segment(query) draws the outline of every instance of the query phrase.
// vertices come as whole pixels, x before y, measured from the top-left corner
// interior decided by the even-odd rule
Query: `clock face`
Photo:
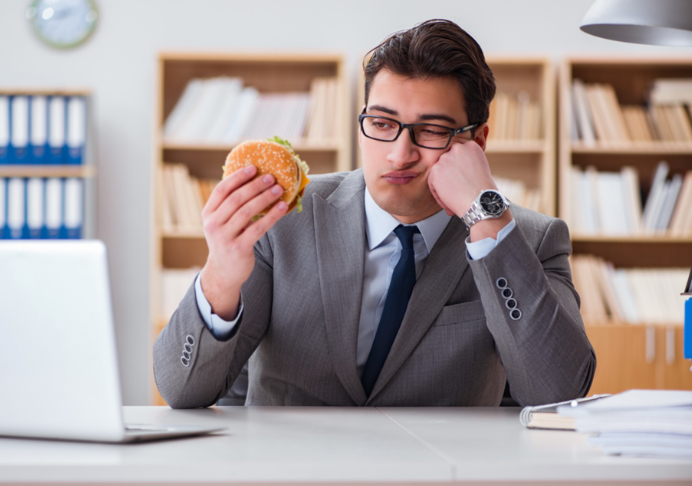
[[[36,33],[42,41],[54,47],[67,48],[78,45],[88,38],[94,30],[98,16],[93,0],[34,0],[27,10],[26,15]]]
[[[499,193],[495,191],[485,191],[480,198],[480,204],[483,210],[487,213],[493,216],[498,216],[502,214],[505,207],[504,201]]]

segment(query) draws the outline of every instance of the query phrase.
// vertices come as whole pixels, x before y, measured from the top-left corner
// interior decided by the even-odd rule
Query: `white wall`
[[[578,25],[593,0],[400,0],[396,1],[258,0],[97,0],[100,13],[99,24],[92,39],[79,48],[64,52],[45,47],[33,34],[24,16],[30,0],[1,0],[0,5],[0,87],[91,87],[94,96],[98,167],[97,196],[98,237],[106,242],[110,255],[111,276],[121,372],[125,405],[148,404],[151,350],[148,305],[149,297],[150,163],[151,165],[156,53],[161,50],[271,50],[278,51],[311,50],[341,51],[348,54],[353,73],[361,55],[389,34],[429,18],[447,18],[455,21],[475,37],[487,53],[515,53],[560,55],[588,52],[657,52],[690,54],[692,50],[638,46],[604,41],[579,32]]]

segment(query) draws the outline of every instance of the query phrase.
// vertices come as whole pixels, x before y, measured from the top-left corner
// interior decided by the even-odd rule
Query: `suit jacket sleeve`
[[[269,242],[266,235],[255,247],[255,267],[249,279],[242,287],[243,314],[229,336],[222,340],[215,338],[206,326],[197,306],[194,283],[189,289],[170,321],[156,339],[153,351],[154,377],[161,396],[173,408],[184,408],[205,407],[213,405],[226,394],[265,335],[269,322],[271,311],[273,275]],[[193,343],[188,366],[182,360],[185,343],[189,341],[188,335],[192,337]]]
[[[469,260],[485,311],[488,327],[493,336],[506,373],[513,398],[522,405],[550,403],[585,396],[590,388],[596,365],[596,358],[585,332],[579,309],[579,298],[572,284],[568,256],[571,252],[567,225],[559,219],[551,219],[547,226],[539,220],[529,219],[519,225],[485,257],[479,260]],[[518,320],[511,319],[510,310],[496,282],[501,278],[505,279],[522,314]],[[539,242],[537,248],[531,248],[524,232],[537,232],[530,240]]]

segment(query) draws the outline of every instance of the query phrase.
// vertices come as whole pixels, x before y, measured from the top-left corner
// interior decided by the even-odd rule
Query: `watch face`
[[[502,197],[498,192],[494,191],[484,191],[481,196],[479,203],[484,212],[492,216],[499,216],[503,213],[505,208],[505,204]]]
[[[88,38],[94,29],[98,15],[93,0],[34,0],[27,10],[26,15],[39,38],[46,43],[54,47],[66,48],[76,46]]]

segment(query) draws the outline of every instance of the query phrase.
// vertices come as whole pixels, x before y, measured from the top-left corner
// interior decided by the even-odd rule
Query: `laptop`
[[[177,426],[124,425],[123,418],[105,245],[95,240],[48,241],[0,240],[0,394],[0,435],[5,436],[122,443],[204,434],[225,429]]]

